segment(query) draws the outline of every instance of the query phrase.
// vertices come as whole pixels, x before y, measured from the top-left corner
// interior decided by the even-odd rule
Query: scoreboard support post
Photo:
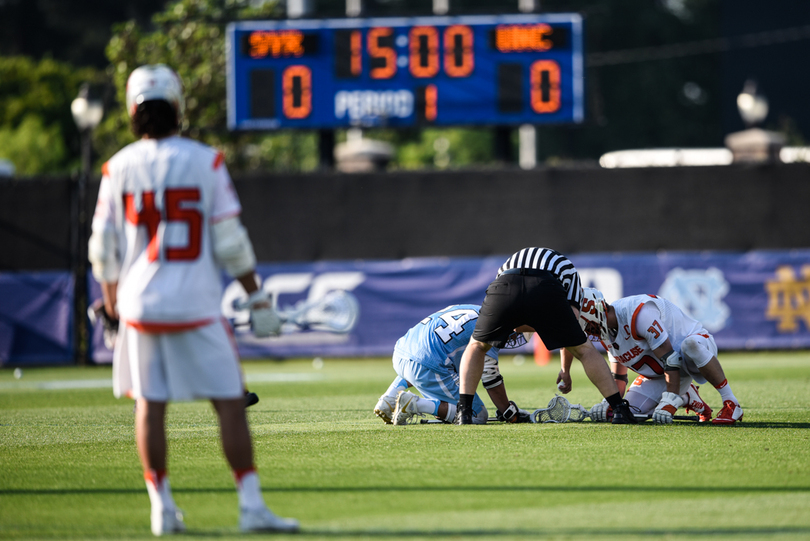
[[[319,168],[323,170],[330,170],[334,169],[335,165],[334,146],[335,148],[335,132],[331,129],[319,129],[318,135]]]
[[[510,164],[514,162],[514,153],[512,147],[512,135],[513,131],[511,127],[507,126],[496,126],[493,131],[493,154],[496,160],[505,164]]]

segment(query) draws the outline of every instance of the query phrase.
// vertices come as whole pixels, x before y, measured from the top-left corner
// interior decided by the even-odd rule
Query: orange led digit
[[[537,113],[541,114],[546,113],[552,113],[558,110],[561,106],[560,71],[559,65],[555,61],[549,60],[538,60],[533,63],[530,68],[531,102],[532,109]]]
[[[437,111],[438,91],[436,85],[427,85],[425,89],[425,109],[424,113],[426,121],[435,121],[437,117]]]
[[[454,25],[447,28],[444,33],[444,69],[448,76],[453,77],[467,77],[472,73],[474,66],[473,41],[473,34],[472,30],[469,26],[461,25]]]
[[[360,30],[351,31],[350,40],[350,70],[352,75],[359,76],[362,69],[362,35]]]
[[[311,71],[308,67],[301,65],[294,65],[286,68],[282,75],[283,107],[284,116],[291,119],[297,119],[306,118],[311,113],[312,107],[312,82]]]
[[[370,58],[370,76],[374,79],[387,79],[393,77],[397,70],[397,56],[393,46],[393,28],[377,28],[371,28],[368,33],[368,50]]]
[[[439,72],[439,58],[438,54],[439,44],[439,38],[438,33],[435,27],[425,26],[420,27],[414,27],[410,30],[409,37],[409,47],[410,51],[409,60],[410,71],[413,76],[417,78],[426,78],[433,77]]]

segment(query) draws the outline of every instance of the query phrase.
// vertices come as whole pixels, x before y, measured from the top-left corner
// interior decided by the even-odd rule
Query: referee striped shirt
[[[532,269],[548,271],[558,278],[567,292],[568,301],[579,309],[583,297],[583,293],[578,272],[572,262],[566,257],[553,249],[532,247],[523,249],[511,256],[499,269],[497,275],[499,276],[505,271],[511,269]]]

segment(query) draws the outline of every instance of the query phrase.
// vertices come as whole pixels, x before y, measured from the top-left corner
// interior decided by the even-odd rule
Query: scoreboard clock
[[[539,14],[525,15],[259,21],[232,23],[227,28],[227,50],[228,128],[268,130],[285,128],[318,129],[383,126],[387,127],[575,123],[583,121],[583,28],[580,14]]]

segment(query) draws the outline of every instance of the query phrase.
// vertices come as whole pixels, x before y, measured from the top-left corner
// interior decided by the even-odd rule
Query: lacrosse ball
[[[324,364],[323,358],[317,357],[313,359],[312,365],[314,369],[319,370],[323,368]]]
[[[23,375],[22,369],[18,368],[16,368],[13,373],[15,379],[21,379]]]

